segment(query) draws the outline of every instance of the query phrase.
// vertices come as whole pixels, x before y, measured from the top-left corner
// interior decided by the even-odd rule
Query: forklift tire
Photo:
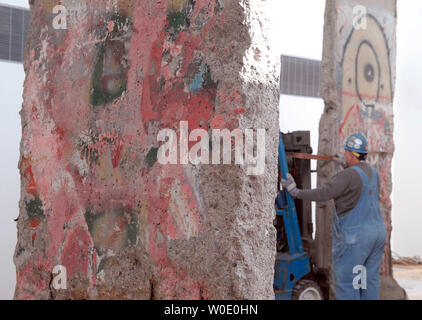
[[[298,281],[293,289],[292,296],[292,300],[323,300],[323,295],[321,290],[317,283],[311,280],[303,280],[305,279]]]

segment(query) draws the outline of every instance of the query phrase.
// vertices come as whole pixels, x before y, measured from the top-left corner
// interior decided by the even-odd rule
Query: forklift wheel
[[[323,295],[317,283],[311,280],[301,280],[299,281],[298,281],[293,289],[292,296],[292,300],[323,300]]]

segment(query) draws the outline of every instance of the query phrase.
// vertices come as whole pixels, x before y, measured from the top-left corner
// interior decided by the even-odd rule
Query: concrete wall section
[[[380,201],[383,215],[388,232],[388,237],[381,269],[381,274],[387,277],[392,277],[390,240],[391,230],[391,196],[392,187],[391,164],[394,150],[393,133],[393,107],[396,55],[396,0],[375,1],[371,0],[363,1],[328,0],[326,6],[326,16],[324,34],[324,48],[322,66],[322,79],[321,92],[326,106],[320,122],[319,152],[323,154],[334,154],[340,151],[345,140],[351,133],[362,133],[368,138],[370,153],[368,161],[377,168],[380,176]],[[331,247],[321,245],[330,243],[331,222],[333,203],[323,203],[318,206],[317,221],[317,241],[323,249],[318,256],[318,265],[328,270],[330,263]],[[322,184],[338,170],[333,163],[319,163],[318,184]]]
[[[266,1],[246,0],[133,0],[60,1],[67,10],[67,29],[53,29],[53,8],[59,1],[41,1],[31,1],[32,18],[25,55],[26,80],[21,115],[23,132],[19,167],[21,174],[21,194],[17,244],[14,259],[17,270],[16,299],[98,298],[151,299],[272,299],[275,238],[273,200],[276,194],[277,175],[279,59],[271,53],[265,34],[267,24],[262,9]],[[175,130],[179,139],[182,132],[180,121],[188,121],[189,133],[194,129],[264,129],[266,133],[266,160],[263,175],[248,175],[246,165],[162,164],[157,160],[160,144],[157,140],[158,131],[165,128]],[[55,289],[53,267],[63,264],[67,272],[67,290]]]

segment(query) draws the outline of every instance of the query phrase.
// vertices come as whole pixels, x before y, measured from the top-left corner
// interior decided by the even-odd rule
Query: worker
[[[344,147],[344,157],[337,156],[337,161],[343,164],[345,169],[334,175],[328,183],[317,189],[302,190],[298,189],[292,176],[288,174],[287,179],[282,179],[282,185],[295,198],[314,201],[327,201],[333,199],[335,204],[332,229],[332,252],[334,287],[336,299],[341,300],[377,300],[379,296],[380,277],[379,272],[386,239],[386,231],[380,208],[379,197],[379,180],[377,170],[365,162],[368,152],[368,144],[366,138],[360,134],[353,134],[348,138]],[[360,282],[356,282],[357,276],[361,273]]]

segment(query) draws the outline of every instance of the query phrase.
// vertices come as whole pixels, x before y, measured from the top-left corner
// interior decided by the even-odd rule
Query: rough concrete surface
[[[22,111],[22,137],[20,151],[21,194],[17,244],[14,259],[17,271],[16,299],[274,299],[273,280],[275,254],[274,201],[277,189],[277,166],[279,75],[278,57],[271,55],[268,41],[264,36],[267,25],[263,0],[85,0],[34,0],[30,2],[32,19],[27,41],[24,65],[26,76]],[[180,132],[180,121],[188,121],[189,131],[197,128],[266,129],[266,164],[264,174],[256,176],[246,175],[246,167],[241,165],[199,165],[187,164],[161,165],[157,160],[159,129],[168,128]],[[52,28],[54,6],[60,3],[67,9],[67,29]],[[53,288],[53,268],[57,265],[65,265],[67,273],[67,290]]]
[[[345,139],[351,134],[356,132],[364,134],[368,138],[370,153],[368,161],[377,168],[380,178],[380,203],[388,234],[381,271],[383,281],[392,277],[392,268],[390,242],[391,230],[391,197],[392,186],[391,163],[394,151],[393,132],[393,105],[396,57],[396,0],[377,1],[373,0],[327,0],[325,18],[321,92],[325,103],[324,113],[320,121],[319,154],[335,154],[340,151]],[[318,247],[322,249],[317,256],[318,266],[329,271],[331,261],[331,223],[333,208],[333,203],[323,203],[317,206],[317,237]],[[318,166],[318,185],[322,184],[338,170],[333,163],[320,162]],[[402,296],[400,288],[396,283],[395,287],[398,299]]]

